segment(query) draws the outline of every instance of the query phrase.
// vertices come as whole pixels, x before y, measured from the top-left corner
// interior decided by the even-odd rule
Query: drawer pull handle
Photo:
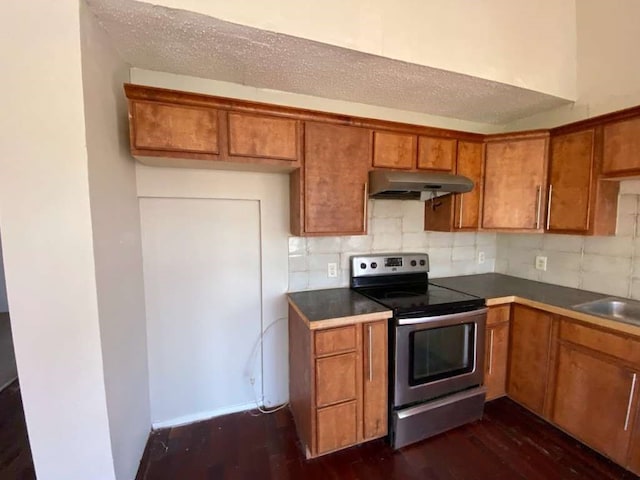
[[[638,374],[634,373],[632,379],[632,383],[629,396],[627,409],[624,427],[624,431],[628,431],[632,403],[635,391],[635,387],[636,383],[637,375]]]
[[[536,205],[537,203],[536,212],[536,219],[535,228],[538,229],[540,228],[541,205],[542,196],[541,187],[542,186],[537,186],[536,189]]]
[[[494,339],[494,331],[492,328],[490,331],[490,337],[489,358],[489,374],[493,373],[492,372],[492,366]]]
[[[368,350],[369,364],[369,380],[371,383],[373,379],[373,375],[372,354],[372,327],[370,324],[368,327],[369,352]]]
[[[552,197],[553,187],[551,183],[549,186],[548,202],[547,209],[546,229],[549,230],[550,228],[550,219],[551,209]]]

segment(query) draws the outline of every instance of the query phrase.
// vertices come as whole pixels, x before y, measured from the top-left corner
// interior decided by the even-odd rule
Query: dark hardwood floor
[[[384,441],[379,440],[310,461],[305,460],[297,441],[291,415],[286,409],[271,415],[234,414],[191,425],[158,431],[151,435],[136,480],[273,479],[307,480],[350,479],[383,480],[396,479],[452,480],[549,480],[558,479],[629,480],[638,478],[540,419],[506,398],[488,403],[482,420],[394,452]]]
[[[17,380],[0,392],[0,480],[31,480],[36,478],[27,433],[25,420],[18,381]]]
[[[551,480],[556,479],[631,480],[640,478],[626,471],[548,424],[508,399],[500,399],[487,404],[482,420],[435,437],[396,452],[379,440],[310,461],[305,460],[297,441],[291,415],[286,409],[271,415],[244,413],[230,415],[191,425],[158,431],[151,434],[136,480],[209,480],[280,479],[301,480],[355,479],[494,480]],[[35,478],[18,383],[14,383],[0,393],[0,480],[30,480]]]

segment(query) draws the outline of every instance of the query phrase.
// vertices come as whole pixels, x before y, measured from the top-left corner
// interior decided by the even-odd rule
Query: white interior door
[[[256,343],[261,331],[261,291],[260,214],[259,201],[253,200],[155,198],[140,198],[147,324],[151,407],[152,422],[156,425],[196,419],[252,407],[256,398],[251,383],[253,378],[258,395],[262,384],[260,376],[260,345]]]

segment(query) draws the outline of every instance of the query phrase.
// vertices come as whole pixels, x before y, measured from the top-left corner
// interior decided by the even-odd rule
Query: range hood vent
[[[436,197],[454,193],[464,193],[472,190],[474,183],[467,177],[445,173],[409,172],[376,170],[369,173],[370,193],[370,198],[387,199],[428,200]]]

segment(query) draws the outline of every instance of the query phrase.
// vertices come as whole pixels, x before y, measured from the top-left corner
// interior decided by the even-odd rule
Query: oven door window
[[[475,323],[469,323],[414,331],[410,333],[409,343],[410,347],[409,378],[411,387],[472,372],[474,368],[474,353]]]

